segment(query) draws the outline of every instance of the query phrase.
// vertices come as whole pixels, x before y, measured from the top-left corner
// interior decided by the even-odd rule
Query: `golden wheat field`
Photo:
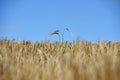
[[[82,41],[64,42],[52,42],[46,41],[40,42],[36,42],[22,41],[16,42],[12,40],[0,40],[0,80],[120,80],[120,42],[103,41],[99,41],[95,43],[89,42],[84,40]]]

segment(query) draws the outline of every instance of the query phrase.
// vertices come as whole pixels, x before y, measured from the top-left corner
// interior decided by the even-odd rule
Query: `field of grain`
[[[110,42],[104,41],[99,41],[96,43],[89,42],[84,40],[85,41],[77,41],[77,40],[73,42],[51,42],[47,41],[39,42],[34,42],[24,41],[16,42],[12,40],[0,40],[0,80],[120,80],[120,42],[114,42],[108,41]]]

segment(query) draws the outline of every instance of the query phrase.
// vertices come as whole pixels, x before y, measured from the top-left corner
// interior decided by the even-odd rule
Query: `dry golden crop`
[[[120,80],[120,42],[110,42],[105,41],[94,43],[86,41],[82,41],[66,42],[51,42],[47,41],[39,42],[32,42],[26,41],[16,42],[12,40],[0,40],[0,80]]]

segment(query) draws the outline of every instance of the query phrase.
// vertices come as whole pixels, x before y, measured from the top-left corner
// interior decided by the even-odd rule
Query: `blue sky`
[[[0,38],[5,37],[9,38],[7,39],[23,40],[36,41],[40,41],[45,40],[48,34],[53,31],[58,29],[62,32],[67,26],[73,33],[75,37],[71,36],[68,32],[65,32],[64,37],[65,40],[70,41],[74,40],[75,38],[79,37],[80,41],[84,39],[90,41],[97,41],[98,39],[103,40],[107,40],[116,41],[120,40],[120,1],[118,0],[0,0]],[[54,35],[46,39],[54,41],[59,41],[58,35]]]

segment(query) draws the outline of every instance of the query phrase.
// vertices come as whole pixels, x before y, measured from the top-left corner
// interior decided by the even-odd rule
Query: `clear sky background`
[[[120,0],[0,0],[0,38],[7,37],[8,39],[23,40],[36,41],[40,41],[45,40],[48,34],[53,31],[58,29],[62,32],[67,26],[73,33],[75,37],[71,36],[68,32],[65,32],[64,37],[65,40],[70,41],[75,40],[73,39],[79,37],[80,41],[84,39],[93,42],[99,40],[97,39],[104,40],[119,41],[120,39]],[[58,35],[54,35],[46,39],[53,41],[59,41]]]

